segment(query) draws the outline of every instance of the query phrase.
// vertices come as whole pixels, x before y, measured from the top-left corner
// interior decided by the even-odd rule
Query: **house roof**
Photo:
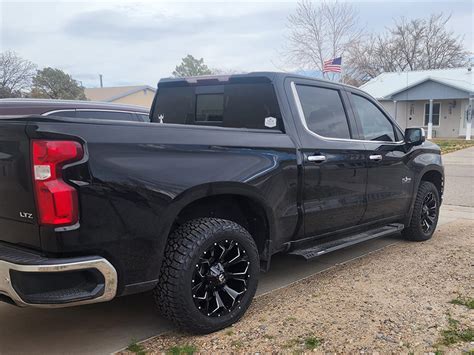
[[[473,72],[464,67],[460,68],[445,69],[402,72],[389,72],[383,73],[361,86],[360,88],[380,100],[389,99],[394,95],[416,86],[427,81],[433,81],[437,83],[455,88],[470,93],[474,93],[474,89]]]
[[[92,88],[85,88],[85,94],[88,99],[96,101],[104,101],[111,102],[138,92],[142,90],[149,90],[156,93],[156,89],[150,86],[146,85],[140,86],[128,86],[114,87]]]

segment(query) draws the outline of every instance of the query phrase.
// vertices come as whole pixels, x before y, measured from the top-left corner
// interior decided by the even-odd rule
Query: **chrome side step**
[[[300,256],[307,260],[311,260],[325,254],[356,244],[369,240],[383,237],[397,233],[404,229],[404,225],[399,223],[393,223],[388,225],[353,235],[333,240],[307,248],[293,250],[288,254],[293,255]]]

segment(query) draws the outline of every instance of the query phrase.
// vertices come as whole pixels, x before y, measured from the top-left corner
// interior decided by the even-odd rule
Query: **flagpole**
[[[343,71],[342,58],[342,54],[341,56],[341,68],[340,77],[340,81],[338,82],[342,83],[343,81]]]

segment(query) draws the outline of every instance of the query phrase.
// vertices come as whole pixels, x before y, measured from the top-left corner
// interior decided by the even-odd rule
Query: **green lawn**
[[[456,151],[462,149],[470,147],[474,147],[474,140],[468,141],[461,139],[432,139],[432,143],[433,142],[440,146],[442,154],[444,154]]]

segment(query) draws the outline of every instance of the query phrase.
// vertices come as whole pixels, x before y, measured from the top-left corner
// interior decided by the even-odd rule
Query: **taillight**
[[[62,178],[62,168],[65,164],[80,160],[83,156],[83,149],[80,143],[73,141],[62,141],[32,140],[32,147],[33,175],[36,197],[36,201],[40,224],[57,226],[74,224],[78,221],[79,209],[78,204],[77,191],[71,186],[64,182]]]

